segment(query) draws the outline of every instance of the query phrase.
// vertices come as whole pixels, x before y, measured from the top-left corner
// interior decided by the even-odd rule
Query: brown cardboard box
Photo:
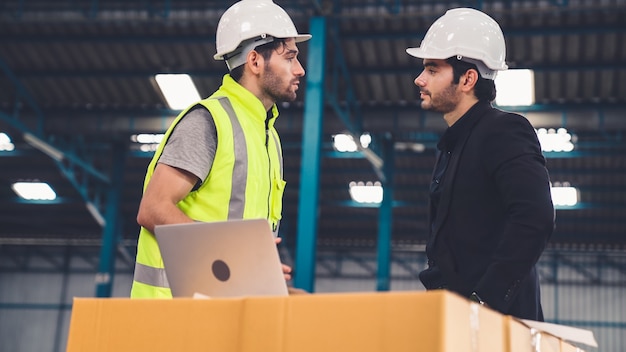
[[[562,341],[560,338],[544,332],[532,329],[520,321],[510,316],[506,316],[504,320],[506,348],[503,350],[510,352],[526,352],[530,351],[553,352],[561,352],[561,345]],[[535,348],[537,343],[539,343],[539,348]]]
[[[300,295],[285,297],[260,297],[221,299],[196,299],[146,300],[75,298],[72,312],[67,351],[209,351],[232,352],[267,351],[357,351],[362,352],[375,351],[484,352],[501,351],[504,341],[503,316],[449,292],[437,291],[433,292],[404,292]]]
[[[567,342],[562,340],[561,343],[561,352],[585,352],[584,350],[577,347]]]
[[[594,347],[598,347],[597,342],[591,331],[567,326],[529,320],[518,319],[508,316],[504,317],[505,339],[505,346],[504,351],[513,352],[521,352],[534,351],[538,350],[544,352],[584,352],[584,350],[570,343],[569,341]],[[538,342],[540,347],[535,347]]]

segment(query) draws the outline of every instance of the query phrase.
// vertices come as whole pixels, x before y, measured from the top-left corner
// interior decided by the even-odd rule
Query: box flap
[[[598,346],[592,331],[563,325],[535,321],[533,320],[521,319],[519,320],[529,327],[551,334],[565,340],[585,344],[594,347],[598,347]]]

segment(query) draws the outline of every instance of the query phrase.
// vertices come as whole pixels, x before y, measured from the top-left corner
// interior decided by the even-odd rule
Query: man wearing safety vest
[[[230,7],[221,17],[216,31],[217,60],[225,60],[230,73],[225,75],[221,87],[209,97],[181,112],[168,129],[147,170],[137,221],[141,224],[131,298],[171,298],[171,294],[159,249],[153,231],[156,225],[200,221],[205,222],[237,219],[266,218],[277,233],[282,210],[282,199],[284,187],[281,144],[274,123],[279,114],[275,102],[295,100],[300,81],[305,72],[298,59],[297,43],[310,39],[311,35],[298,33],[288,14],[270,0],[241,0]],[[283,264],[285,278],[290,279],[291,268]]]

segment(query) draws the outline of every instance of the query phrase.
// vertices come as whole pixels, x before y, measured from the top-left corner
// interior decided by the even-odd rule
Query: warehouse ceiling
[[[300,32],[309,32],[311,17],[326,17],[326,81],[321,160],[317,239],[319,248],[374,248],[381,223],[378,208],[350,202],[349,181],[376,181],[385,176],[375,163],[381,159],[393,173],[388,185],[393,188],[392,243],[398,249],[423,244],[426,237],[427,192],[436,141],[445,127],[441,117],[421,110],[414,79],[420,71],[420,62],[404,53],[407,47],[418,46],[430,24],[449,8],[463,6],[480,8],[500,22],[505,34],[509,68],[528,68],[535,71],[536,102],[534,106],[506,108],[524,114],[536,128],[567,128],[578,140],[573,153],[545,153],[552,182],[568,182],[580,190],[580,204],[570,209],[558,209],[554,244],[626,245],[626,0],[465,1],[340,0],[334,1],[277,1],[293,18]],[[0,152],[0,245],[72,243],[95,244],[104,236],[114,236],[131,248],[139,233],[135,219],[150,153],[140,152],[130,136],[140,133],[162,133],[178,112],[168,109],[152,77],[158,73],[190,73],[202,96],[207,96],[218,87],[226,68],[223,62],[213,60],[216,22],[232,1],[29,1],[5,0],[0,3],[0,131],[9,134],[16,149]],[[297,236],[299,198],[317,196],[300,184],[304,116],[307,87],[302,85],[297,101],[279,106],[281,113],[277,126],[283,140],[287,187],[281,233],[291,245]],[[369,152],[341,155],[331,149],[332,135],[343,132],[372,134],[374,158]],[[42,180],[53,186],[59,198],[50,202],[21,201],[10,188],[15,181]],[[319,62],[308,62],[308,43],[301,43],[301,60],[305,67],[321,67]],[[105,225],[107,221],[119,224],[109,231]]]

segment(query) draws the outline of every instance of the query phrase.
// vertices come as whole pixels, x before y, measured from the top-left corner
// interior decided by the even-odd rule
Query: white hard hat
[[[275,38],[295,38],[296,43],[311,39],[311,34],[298,34],[294,24],[289,16],[281,7],[269,0],[241,0],[226,10],[219,21],[216,34],[216,42],[217,52],[214,56],[214,60],[226,60],[230,70],[244,63],[248,52],[258,46],[270,42]]]
[[[458,59],[476,64],[481,76],[488,79],[494,79],[497,71],[509,69],[505,62],[506,52],[505,40],[501,29],[496,21],[483,12],[469,8],[456,8],[448,11],[431,25],[419,47],[406,49],[407,53],[415,57],[427,59],[445,59],[456,56]]]

